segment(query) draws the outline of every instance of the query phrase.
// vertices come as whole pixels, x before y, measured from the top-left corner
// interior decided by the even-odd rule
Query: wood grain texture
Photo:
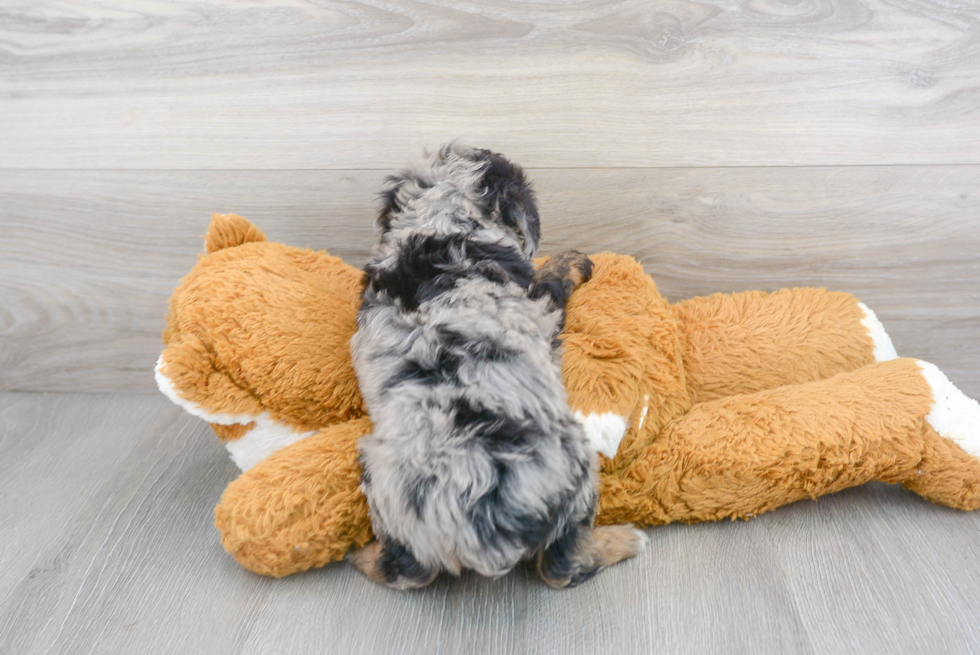
[[[5,168],[336,169],[395,167],[420,149],[457,135],[500,150],[534,167],[711,166],[980,163],[980,5],[970,0],[671,0],[655,3],[626,0],[527,3],[492,0],[434,2],[355,0],[240,2],[201,0],[174,2],[111,0],[97,3],[42,1],[0,4],[0,150]]]
[[[155,397],[135,394],[108,396],[87,394],[5,394],[0,399],[4,435],[1,458],[10,468],[3,477],[2,507],[6,525],[28,543],[0,541],[4,572],[0,611],[0,653],[47,653],[230,652],[232,643],[271,588],[230,561],[221,548],[212,524],[213,508],[222,488],[235,471],[205,425]],[[230,594],[229,602],[220,602],[224,590]]]
[[[460,653],[668,653],[685,652],[818,653],[973,652],[980,641],[980,578],[975,555],[980,546],[980,515],[934,506],[899,488],[874,483],[813,502],[800,502],[747,522],[668,526],[649,530],[650,548],[635,560],[611,568],[578,589],[555,593],[522,568],[494,582],[468,573],[458,580],[445,577],[420,593],[398,593],[373,585],[342,563],[277,581],[244,572],[220,547],[211,508],[236,471],[206,427],[157,396],[132,394],[0,394],[0,402],[0,653],[41,653],[393,653],[441,655]]]
[[[972,653],[980,649],[980,624],[976,619],[980,603],[976,591],[980,576],[976,555],[980,541],[980,516],[975,513],[959,514],[963,532],[950,533],[948,520],[957,514],[954,510],[938,507],[891,485],[869,485],[820,500],[826,511],[811,512],[806,502],[772,513],[765,526],[773,543],[778,545],[773,556],[800,611],[806,632],[815,652],[901,652]],[[941,541],[956,545],[950,548],[934,548]],[[848,566],[826,566],[830,562],[850,562]],[[894,582],[886,586],[878,584],[884,577]]]
[[[825,286],[854,293],[878,312],[901,353],[933,361],[970,395],[980,396],[980,207],[980,166],[914,167],[533,170],[543,215],[545,253],[573,247],[592,252],[607,250],[637,256],[670,300],[713,292],[789,286]],[[0,388],[10,390],[153,390],[151,370],[158,355],[167,299],[180,278],[195,264],[210,211],[237,211],[258,223],[272,239],[302,247],[324,248],[355,266],[362,265],[372,242],[376,191],[385,173],[379,171],[7,171],[0,179],[0,339]]]

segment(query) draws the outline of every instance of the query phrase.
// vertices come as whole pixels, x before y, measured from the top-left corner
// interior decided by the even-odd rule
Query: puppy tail
[[[211,222],[205,240],[205,248],[207,255],[223,249],[239,246],[251,242],[263,242],[268,240],[260,229],[245,219],[235,214],[211,214]]]

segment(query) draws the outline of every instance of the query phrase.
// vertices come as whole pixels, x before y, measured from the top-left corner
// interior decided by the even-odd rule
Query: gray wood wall
[[[855,292],[880,314],[901,353],[932,360],[969,394],[980,397],[980,9],[974,0],[838,0],[506,2],[301,2],[56,3],[43,0],[28,4],[0,3],[0,390],[150,391],[168,293],[195,262],[210,211],[237,212],[257,222],[273,240],[326,249],[360,266],[371,243],[376,191],[386,173],[452,136],[502,151],[530,168],[541,198],[545,253],[566,247],[634,254],[671,299],[718,291],[810,284]]]

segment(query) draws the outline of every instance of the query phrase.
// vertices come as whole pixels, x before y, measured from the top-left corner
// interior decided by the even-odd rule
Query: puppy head
[[[438,207],[458,212],[460,205],[452,202],[453,194],[467,199],[467,205],[476,209],[475,215],[466,217],[470,221],[501,229],[516,241],[525,257],[531,258],[537,250],[540,237],[540,222],[531,183],[521,168],[498,153],[470,147],[454,141],[447,144],[415,166],[397,175],[387,178],[381,194],[382,208],[377,222],[383,235],[396,223],[408,225],[415,223]],[[422,208],[426,204],[430,205],[427,212]]]

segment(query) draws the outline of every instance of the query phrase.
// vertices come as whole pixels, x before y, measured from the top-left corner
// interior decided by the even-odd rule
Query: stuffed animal
[[[849,294],[806,288],[700,297],[669,305],[635,259],[605,252],[594,256],[595,274],[569,300],[563,336],[563,371],[570,402],[600,457],[599,523],[652,525],[751,517],[797,500],[816,497],[873,480],[900,484],[933,502],[969,511],[980,506],[980,404],[962,394],[933,364],[898,357],[875,314]],[[269,242],[258,228],[235,215],[214,215],[206,239],[206,252],[172,295],[163,351],[156,368],[157,384],[171,400],[211,425],[243,473],[227,487],[214,515],[224,546],[242,566],[262,575],[282,576],[341,560],[350,548],[365,545],[372,537],[366,504],[359,490],[357,439],[371,430],[352,370],[349,347],[359,303],[361,272],[330,255]]]

